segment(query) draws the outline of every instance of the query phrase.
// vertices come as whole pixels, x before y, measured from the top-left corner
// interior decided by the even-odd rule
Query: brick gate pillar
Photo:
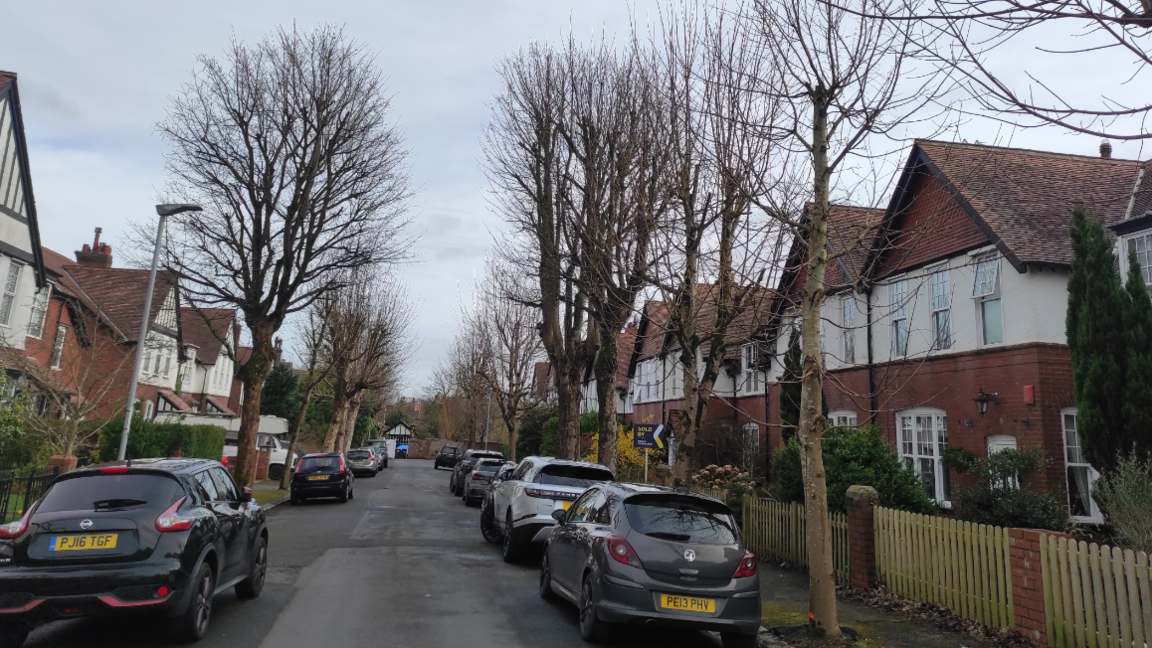
[[[875,508],[879,502],[879,495],[873,487],[854,485],[847,490],[846,498],[849,548],[850,584],[852,588],[872,588],[876,586],[875,547],[875,529],[874,524]]]
[[[1016,630],[1038,645],[1042,646],[1047,644],[1046,621],[1043,588],[1043,576],[1039,542],[1041,534],[1062,536],[1067,534],[1014,528],[1008,530],[1013,611]]]

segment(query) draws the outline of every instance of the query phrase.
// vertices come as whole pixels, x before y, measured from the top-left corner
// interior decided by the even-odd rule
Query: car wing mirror
[[[551,514],[551,517],[561,524],[565,522],[567,516],[567,512],[563,509],[554,509]]]
[[[241,498],[242,502],[251,502],[253,499],[253,492],[251,487],[244,487]]]

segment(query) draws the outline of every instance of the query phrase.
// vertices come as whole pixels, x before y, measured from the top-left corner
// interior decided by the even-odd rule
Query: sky
[[[418,347],[401,390],[407,396],[417,396],[451,343],[456,316],[502,224],[486,199],[487,184],[480,166],[482,134],[490,114],[489,101],[500,85],[494,66],[502,56],[536,40],[558,40],[571,30],[578,36],[626,34],[632,14],[644,20],[660,7],[656,0],[450,0],[202,1],[179,3],[122,0],[112,3],[60,0],[52,2],[23,2],[5,14],[5,36],[0,42],[0,68],[18,75],[42,244],[67,256],[92,239],[95,226],[103,228],[102,240],[116,247],[125,243],[131,223],[149,220],[165,174],[162,157],[167,147],[153,129],[181,85],[189,80],[199,54],[220,55],[232,37],[252,43],[280,25],[334,23],[375,52],[393,98],[394,117],[411,152],[413,234],[419,235],[412,261],[400,270],[410,290]],[[1007,77],[1025,80],[1018,65],[1025,60],[1041,72],[1052,71],[1075,93],[1103,79],[1123,93],[1126,69],[1101,58],[1038,63],[1032,42],[1024,41],[1000,53],[996,61]],[[960,129],[961,138],[1072,153],[1095,154],[1100,139],[1048,129],[1013,130],[991,121],[972,119]],[[1114,142],[1116,157],[1143,157],[1138,143]]]

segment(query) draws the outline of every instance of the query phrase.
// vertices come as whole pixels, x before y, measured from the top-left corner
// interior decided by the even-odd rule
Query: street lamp
[[[973,400],[977,403],[978,411],[981,416],[985,414],[987,410],[989,402],[999,403],[998,393],[986,394],[981,387],[977,396]]]
[[[128,440],[134,408],[140,368],[142,362],[147,333],[149,328],[150,313],[164,228],[165,219],[169,216],[185,212],[202,211],[200,205],[190,204],[163,204],[155,206],[159,219],[142,318],[137,344],[135,362],[131,376],[125,415],[118,456],[121,461],[125,460]]]

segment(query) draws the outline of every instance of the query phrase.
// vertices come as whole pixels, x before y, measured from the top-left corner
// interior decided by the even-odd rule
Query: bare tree
[[[406,305],[407,292],[394,277],[366,270],[355,273],[345,286],[334,293],[328,320],[329,338],[327,348],[332,369],[333,409],[332,418],[324,442],[324,451],[347,450],[351,442],[356,419],[367,392],[378,391],[394,385],[398,369],[410,356],[413,345],[410,335],[412,317]]]
[[[804,483],[810,582],[810,619],[829,636],[839,637],[822,443],[826,427],[822,407],[825,372],[821,342],[821,313],[827,290],[825,272],[830,256],[827,244],[832,192],[849,157],[867,155],[869,138],[891,134],[941,93],[940,76],[917,68],[911,63],[917,40],[907,26],[859,15],[888,13],[884,1],[862,0],[856,13],[816,0],[756,0],[754,11],[744,15],[749,28],[759,33],[766,64],[759,76],[764,94],[782,102],[785,111],[776,122],[786,135],[785,141],[797,154],[794,178],[806,180],[809,207],[790,217],[786,209],[773,209],[773,216],[792,230],[804,247],[803,265],[798,271],[802,287],[795,312],[800,321],[801,359],[801,393],[797,440],[800,444]]]
[[[660,239],[665,247],[651,277],[670,313],[665,330],[676,352],[677,370],[683,374],[683,409],[671,413],[677,441],[674,476],[682,485],[688,483],[695,446],[738,319],[758,320],[768,307],[768,293],[763,287],[764,279],[773,277],[787,234],[774,219],[752,219],[756,198],[777,190],[770,169],[776,158],[773,127],[778,119],[779,99],[761,94],[754,81],[765,73],[756,41],[748,38],[726,14],[689,4],[665,20],[662,40],[656,44],[664,112],[661,117],[670,125],[668,188],[673,204]]]
[[[331,297],[323,297],[313,302],[308,311],[306,319],[299,328],[299,350],[297,355],[302,359],[304,364],[303,387],[299,409],[293,422],[288,449],[288,461],[292,462],[297,450],[300,433],[304,426],[309,408],[316,391],[328,378],[332,365],[324,361],[327,356],[326,345],[330,336],[328,326],[331,318],[332,302]],[[280,483],[280,489],[285,491],[289,488],[292,477],[292,470],[285,470]]]
[[[575,161],[564,145],[561,122],[565,115],[570,78],[565,55],[548,46],[534,43],[528,49],[506,57],[499,67],[503,85],[494,101],[492,118],[485,139],[485,167],[493,190],[495,207],[512,228],[515,238],[503,243],[502,255],[532,268],[539,290],[522,299],[540,310],[539,334],[553,371],[557,388],[562,455],[573,459],[578,453],[579,429],[578,410],[581,380],[600,347],[601,332],[595,322],[587,320],[588,296],[582,277],[581,248],[578,233],[573,230],[568,184]]]
[[[307,32],[281,29],[254,46],[234,41],[222,60],[201,55],[200,68],[176,96],[159,131],[173,148],[166,158],[172,198],[202,204],[204,211],[171,218],[165,259],[193,302],[207,306],[232,305],[242,312],[251,337],[252,354],[240,370],[244,393],[236,474],[243,482],[253,478],[261,385],[272,367],[274,335],[290,314],[307,309],[317,298],[344,285],[350,270],[404,257],[410,243],[401,235],[409,190],[400,132],[388,120],[390,104],[372,53],[330,25]]]
[[[472,331],[481,346],[483,359],[478,365],[478,369],[496,403],[508,434],[509,459],[516,460],[516,433],[520,415],[535,404],[534,366],[544,353],[536,326],[539,318],[537,310],[521,301],[510,298],[508,294],[523,294],[523,290],[508,286],[523,282],[525,278],[514,269],[497,259],[489,262],[484,279],[480,286],[479,305],[473,312],[466,312],[466,327]]]

